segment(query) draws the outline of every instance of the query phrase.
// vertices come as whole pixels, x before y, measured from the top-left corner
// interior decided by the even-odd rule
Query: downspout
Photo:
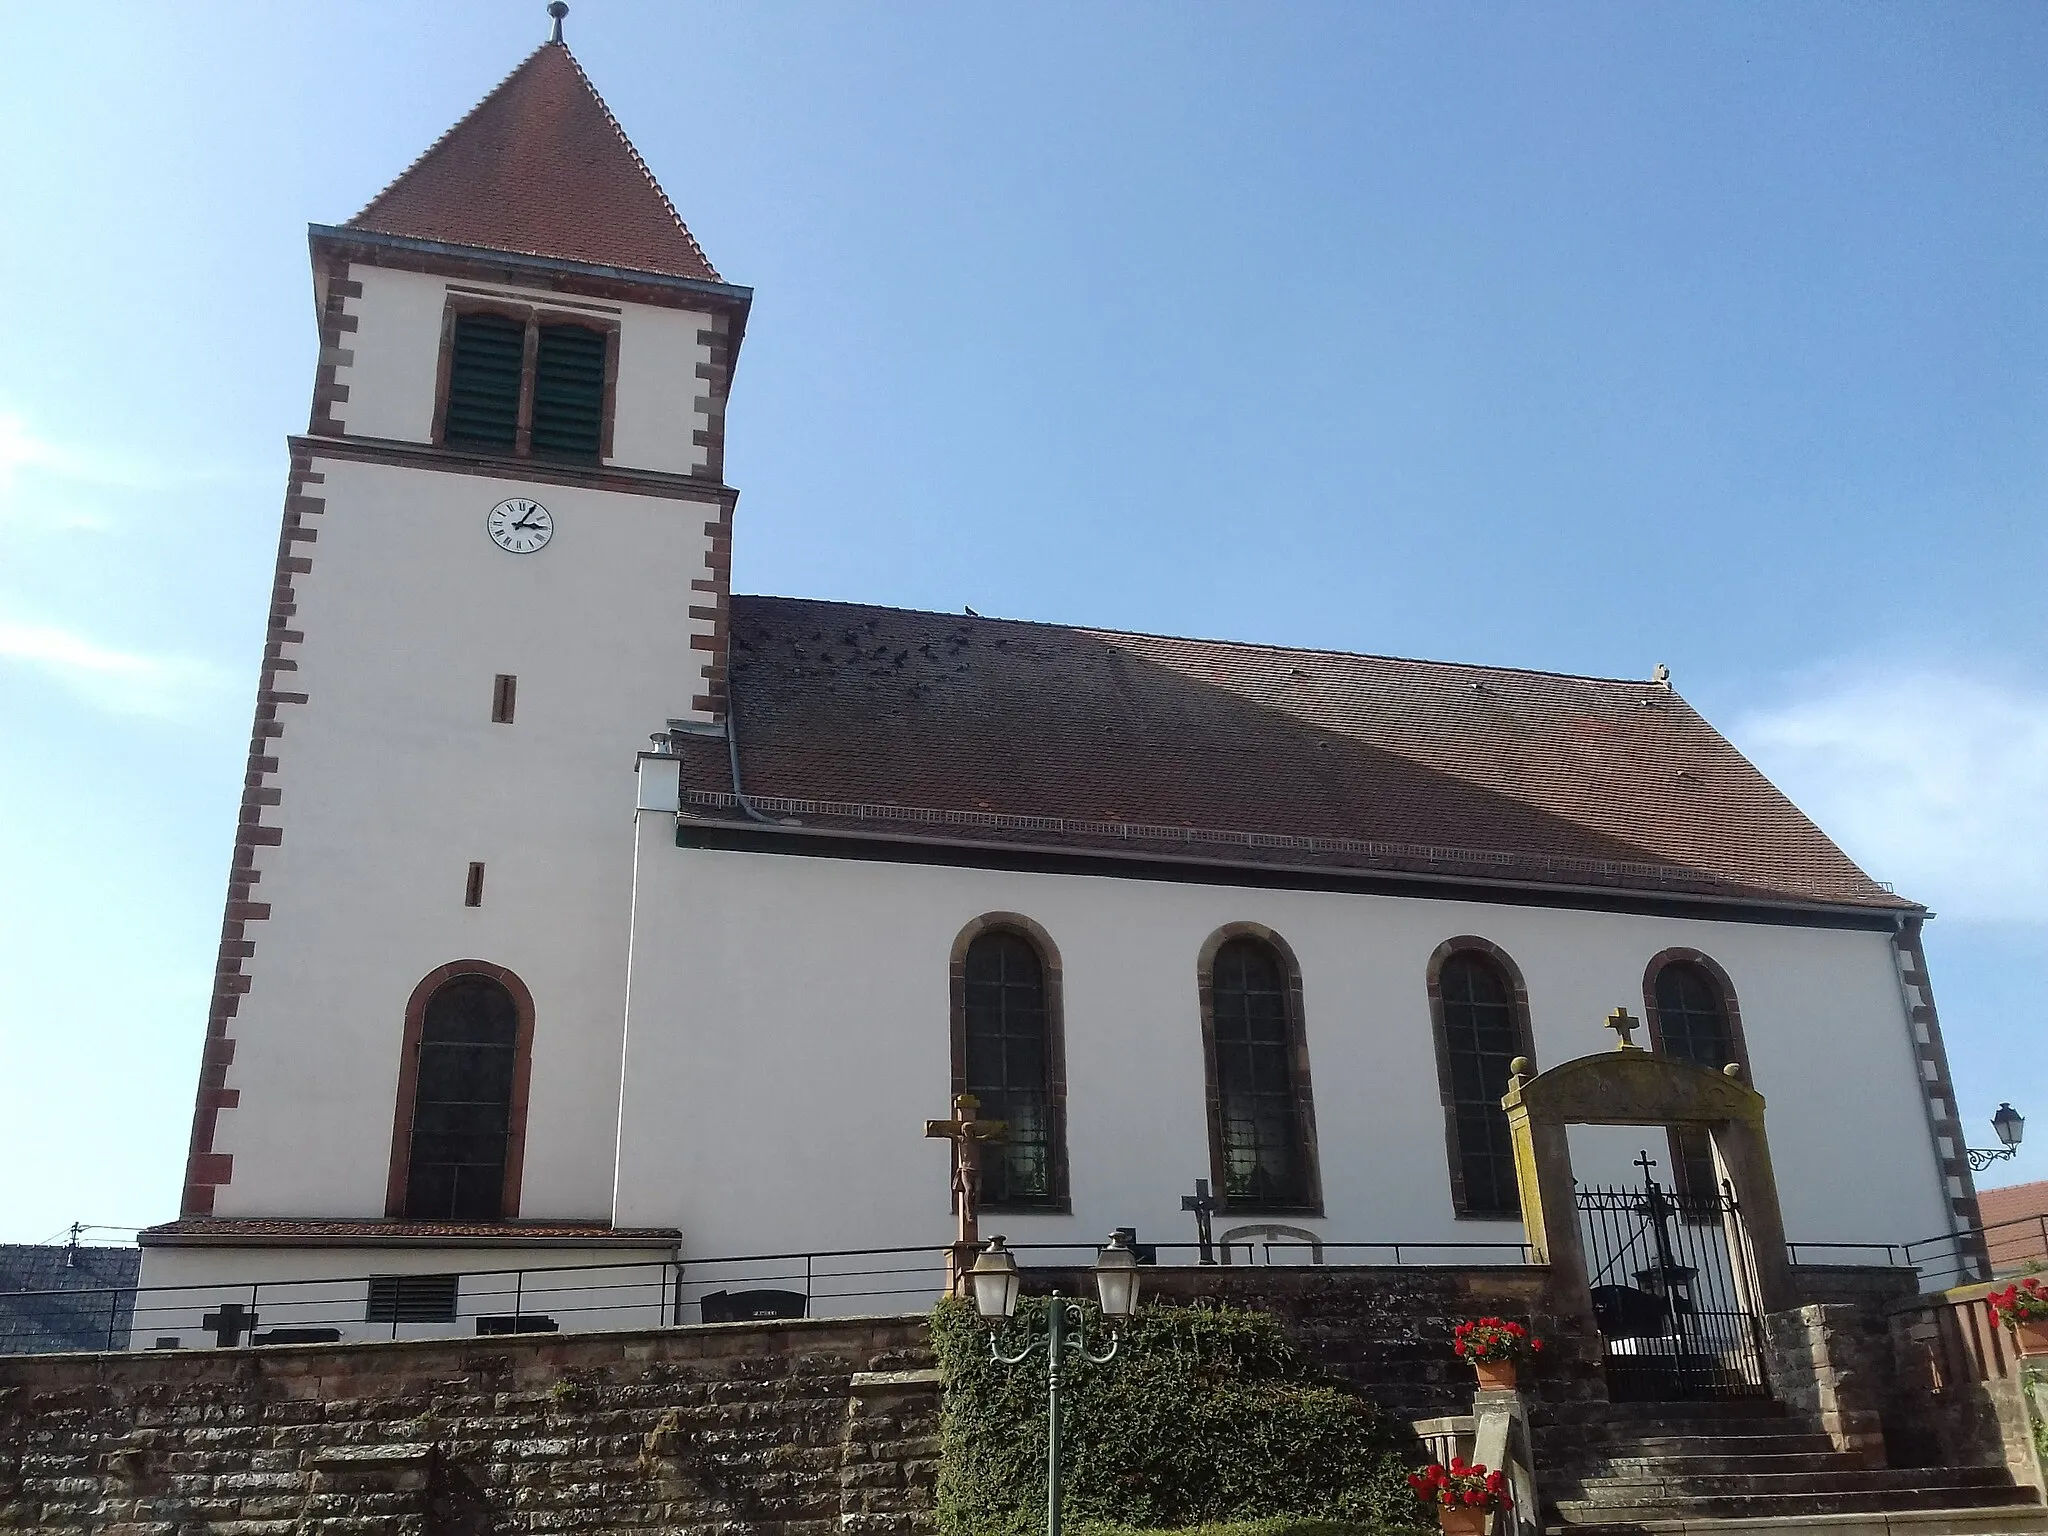
[[[729,670],[726,682],[726,705],[725,726],[732,790],[739,807],[752,820],[763,825],[799,825],[792,819],[777,820],[762,813],[751,803],[743,790],[737,729],[738,704],[733,679]]]

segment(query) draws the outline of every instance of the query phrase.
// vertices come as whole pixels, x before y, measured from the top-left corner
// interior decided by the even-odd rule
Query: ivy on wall
[[[1299,1516],[1413,1530],[1419,1509],[1404,1479],[1415,1452],[1413,1433],[1370,1402],[1311,1372],[1269,1314],[1229,1307],[1154,1307],[1127,1321],[1118,1357],[1101,1366],[1069,1360],[1063,1381],[1066,1512],[1077,1527],[1093,1522],[1144,1528],[1178,1528],[1214,1521]],[[933,1336],[945,1383],[937,1513],[945,1536],[1027,1536],[1043,1529],[1045,1492],[1046,1370],[1042,1352],[1013,1367],[991,1361],[986,1331],[967,1303],[949,1298],[934,1313]],[[1045,1298],[1023,1298],[1015,1327],[1044,1328]]]

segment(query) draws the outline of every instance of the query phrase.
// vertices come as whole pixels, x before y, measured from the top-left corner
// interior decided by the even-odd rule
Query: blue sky
[[[2048,961],[2048,645],[2039,602],[2048,540],[2048,10],[2038,6],[1131,4],[663,4],[576,0],[568,39],[722,272],[758,292],[730,415],[740,589],[1638,677],[1656,663],[1874,873],[1939,910],[1929,954],[1973,1141],[2001,1097],[2042,1115],[2038,1145],[1991,1178],[2048,1176],[2039,974]],[[315,348],[303,226],[346,219],[545,35],[539,3],[31,7],[11,14],[0,273],[0,1062],[0,1240],[39,1240],[74,1220],[132,1226],[173,1214],[254,685],[288,433],[304,427]]]

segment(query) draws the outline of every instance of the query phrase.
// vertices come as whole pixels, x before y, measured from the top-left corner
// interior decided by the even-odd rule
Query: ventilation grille
[[[425,1274],[370,1277],[366,1320],[371,1323],[447,1323],[455,1319],[459,1276],[452,1274]]]
[[[549,457],[594,460],[599,456],[602,435],[607,335],[578,325],[541,326],[536,369],[531,438],[532,453]]]
[[[494,314],[458,314],[455,324],[444,438],[447,443],[510,452],[516,449],[526,327],[521,322]]]

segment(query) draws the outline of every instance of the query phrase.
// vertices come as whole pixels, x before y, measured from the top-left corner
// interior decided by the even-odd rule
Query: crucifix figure
[[[1199,1178],[1195,1183],[1195,1194],[1181,1197],[1182,1210],[1195,1213],[1200,1254],[1199,1264],[1212,1266],[1216,1263],[1212,1232],[1212,1214],[1220,1208],[1220,1203],[1212,1196],[1210,1182]]]
[[[217,1348],[237,1347],[240,1343],[244,1332],[252,1331],[258,1323],[258,1312],[244,1309],[239,1303],[230,1302],[222,1305],[215,1311],[202,1317],[201,1326],[215,1334]]]
[[[964,1093],[954,1096],[952,1119],[925,1121],[925,1137],[952,1141],[952,1209],[956,1216],[956,1235],[950,1250],[947,1269],[948,1293],[961,1293],[979,1247],[978,1210],[982,1142],[1001,1139],[1007,1128],[1003,1121],[977,1119],[979,1100],[975,1095]]]
[[[1633,1017],[1625,1007],[1618,1007],[1607,1016],[1604,1026],[1614,1030],[1619,1039],[1618,1049],[1640,1049],[1631,1039],[1632,1032],[1641,1027],[1641,1021]]]

